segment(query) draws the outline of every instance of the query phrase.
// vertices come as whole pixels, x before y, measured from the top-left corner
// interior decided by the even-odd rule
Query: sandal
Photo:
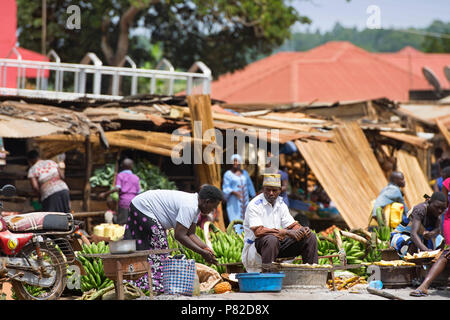
[[[410,296],[417,297],[424,297],[429,295],[425,292],[421,290],[416,290],[412,292],[411,291]]]

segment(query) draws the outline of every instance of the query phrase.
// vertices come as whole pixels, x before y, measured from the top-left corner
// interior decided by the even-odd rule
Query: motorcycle
[[[67,279],[67,271],[72,266],[77,266],[72,270],[79,270],[81,275],[86,273],[74,252],[82,250],[77,238],[77,233],[80,227],[80,222],[74,220],[72,214],[68,213],[44,212],[33,212],[11,216],[0,216],[0,283],[10,281],[17,299],[22,300],[54,300],[59,298],[66,287]],[[8,197],[15,195],[16,189],[11,185],[5,185],[0,191],[0,195]],[[0,210],[3,205],[0,201]]]

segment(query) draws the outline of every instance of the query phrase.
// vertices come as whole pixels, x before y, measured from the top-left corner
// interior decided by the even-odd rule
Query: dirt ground
[[[194,296],[160,295],[155,297],[155,300],[390,300],[390,299],[369,293],[365,288],[361,288],[356,292],[350,292],[346,290],[338,291],[333,291],[326,288],[315,288],[313,289],[283,289],[279,292],[257,292],[253,293],[235,292],[229,292],[221,294],[202,294],[199,296]],[[389,293],[403,300],[450,300],[450,288],[442,289],[430,289],[427,297],[413,297],[408,294],[415,289],[411,288],[392,289],[382,289],[382,291]]]
[[[352,291],[345,290],[337,291],[333,291],[327,288],[282,289],[280,292],[255,292],[251,293],[241,292],[228,292],[221,294],[213,294],[203,293],[198,296],[168,295],[158,295],[153,298],[158,301],[171,300],[183,300],[190,301],[194,300],[198,301],[207,300],[226,300],[230,301],[235,300],[259,300],[263,301],[272,300],[391,300],[381,296],[375,295],[367,291],[365,286],[361,286]],[[402,300],[415,300],[419,301],[430,300],[450,300],[450,287],[444,288],[433,288],[429,289],[428,296],[424,297],[413,297],[408,294],[415,289],[412,287],[397,289],[382,289],[381,291],[386,292],[397,297]],[[3,292],[7,294],[6,300],[12,300],[9,283],[4,283]],[[78,296],[64,294],[59,300],[76,300]],[[150,300],[150,297],[143,297],[138,300]]]

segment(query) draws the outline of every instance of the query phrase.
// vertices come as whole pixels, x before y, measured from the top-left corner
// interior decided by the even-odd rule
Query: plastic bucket
[[[237,280],[238,278],[240,292],[267,292],[265,291],[275,292],[280,291],[282,287],[282,282],[285,275],[284,273],[241,273],[236,275]]]

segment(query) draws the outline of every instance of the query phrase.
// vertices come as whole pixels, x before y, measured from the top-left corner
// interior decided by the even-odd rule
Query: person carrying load
[[[408,209],[401,190],[405,185],[405,179],[403,173],[398,171],[393,171],[390,176],[388,185],[382,189],[380,193],[374,202],[373,208],[369,220],[369,227],[388,225],[392,228],[396,228],[402,221],[406,219],[406,213]]]

